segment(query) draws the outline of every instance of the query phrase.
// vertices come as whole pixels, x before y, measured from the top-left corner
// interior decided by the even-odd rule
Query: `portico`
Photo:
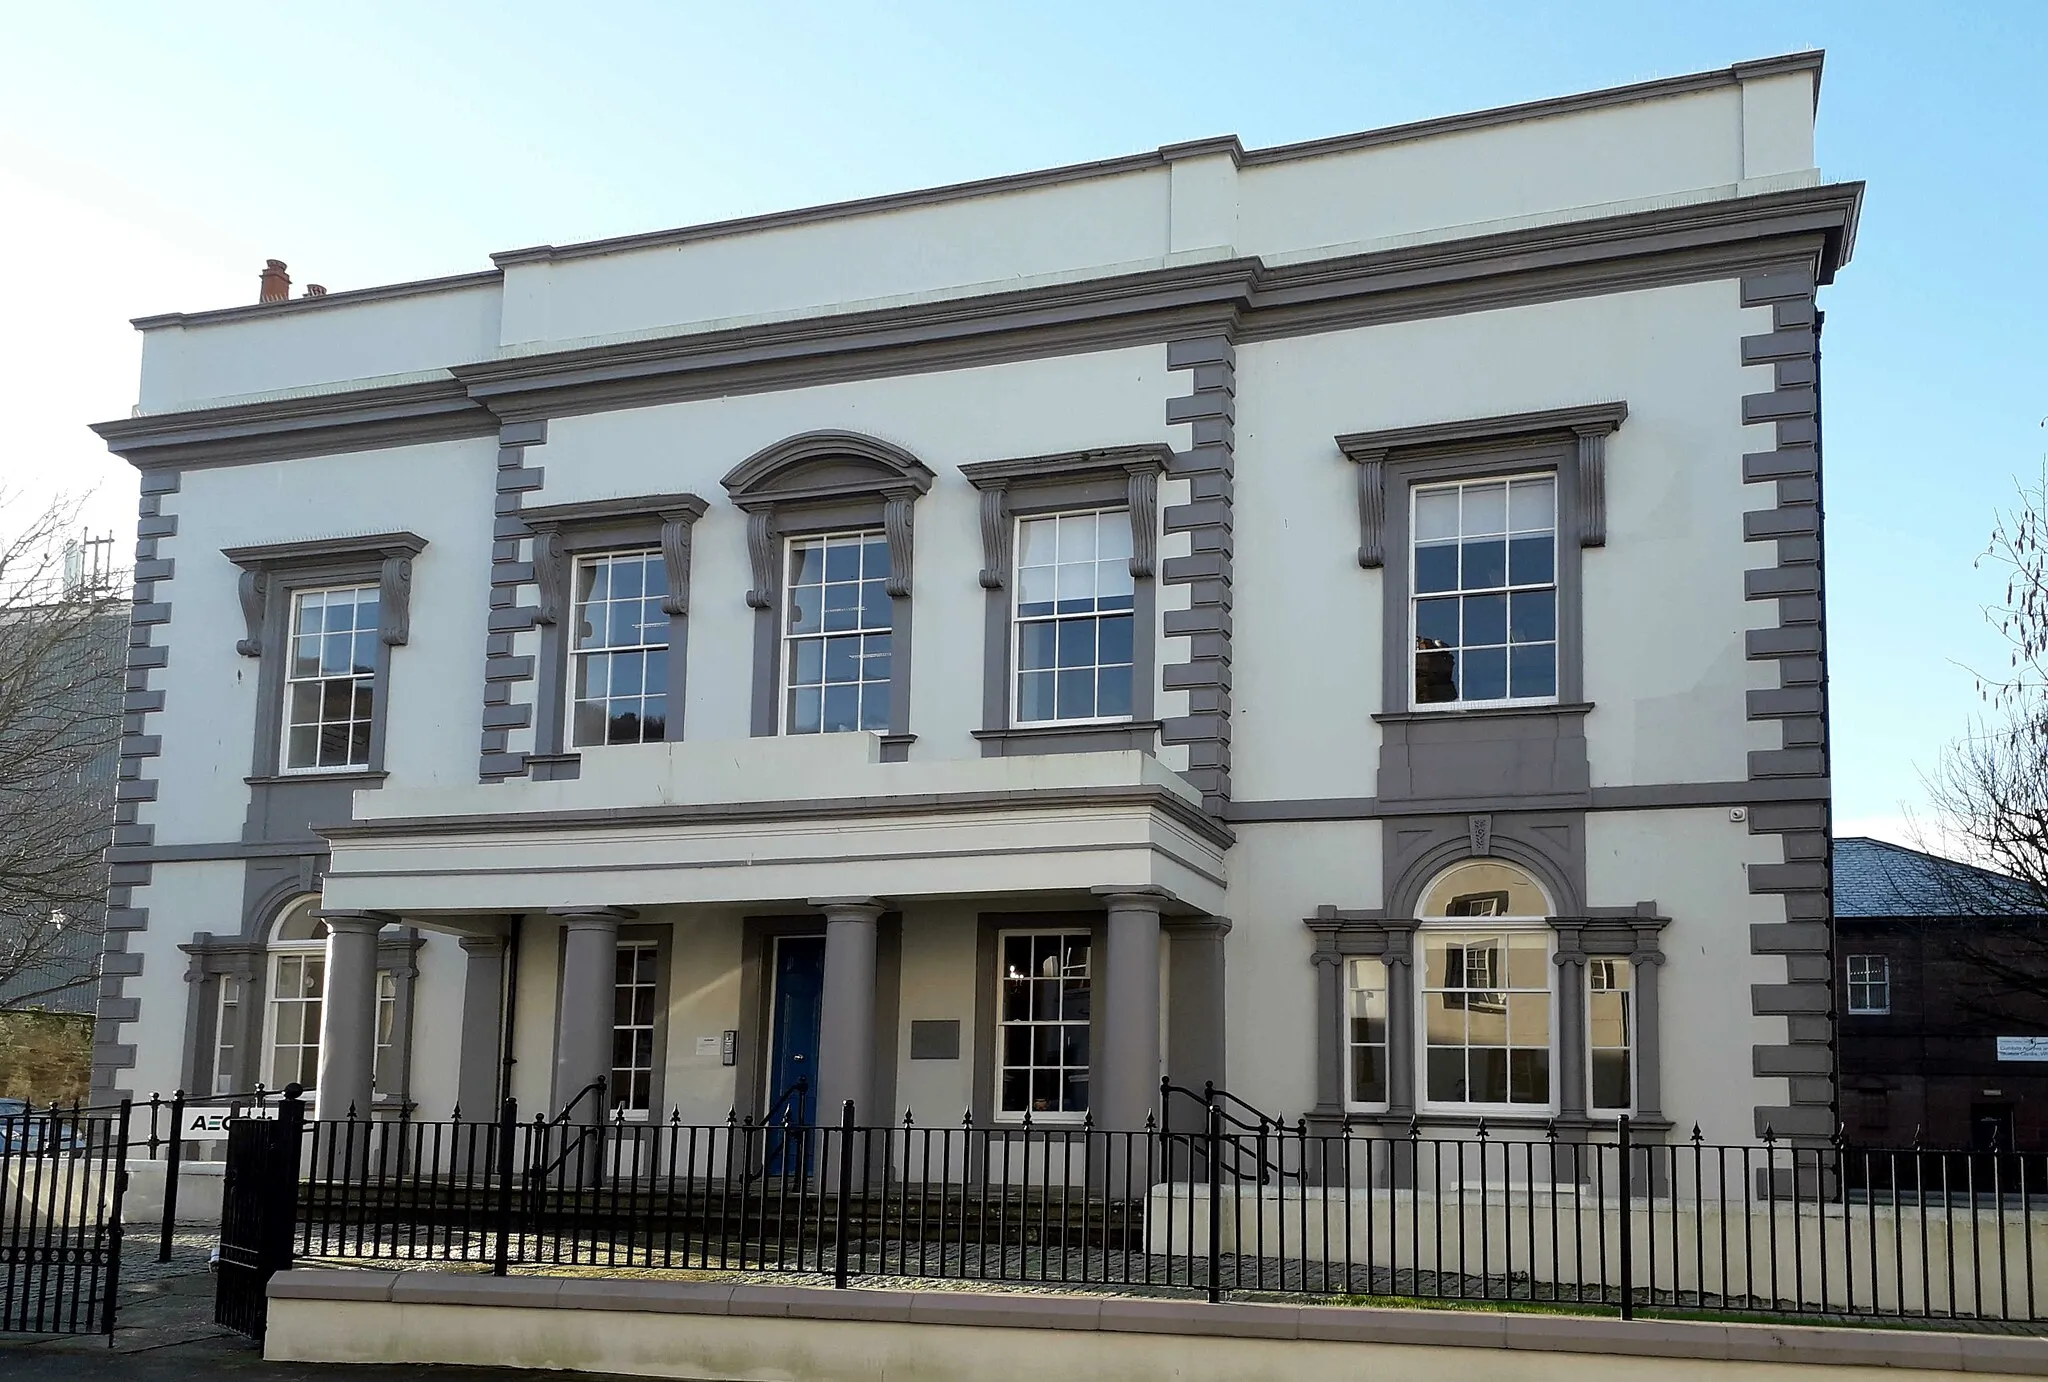
[[[328,831],[334,853],[324,890],[333,968],[322,1041],[336,1078],[322,1078],[321,1109],[344,1113],[375,987],[347,981],[359,930],[393,919],[461,940],[465,987],[458,1049],[417,1058],[458,1061],[464,1101],[495,1096],[508,1049],[522,1109],[558,1111],[600,1078],[613,1085],[606,1106],[629,1117],[767,1115],[789,1094],[790,1071],[807,1071],[804,1116],[832,1122],[849,1099],[867,1120],[892,1121],[914,1107],[923,1117],[1092,1117],[1097,1127],[1138,1128],[1155,1112],[1167,1055],[1207,1067],[1173,1069],[1181,1082],[1221,1077],[1221,908],[1228,829],[1200,811],[1198,793],[1148,755],[1133,752],[912,764],[881,762],[878,735],[848,734],[810,743],[672,744],[617,762],[594,757],[578,780],[359,795],[354,822]],[[1068,936],[1056,974],[1017,972],[1017,938]],[[812,994],[795,970],[823,950]]]

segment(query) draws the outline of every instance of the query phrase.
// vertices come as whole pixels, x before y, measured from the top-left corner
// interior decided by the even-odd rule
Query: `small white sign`
[[[703,1035],[696,1038],[695,1054],[697,1058],[709,1060],[718,1058],[720,1051],[720,1038],[716,1035]]]
[[[234,1107],[210,1106],[188,1107],[185,1111],[181,1140],[192,1141],[223,1141],[228,1135],[228,1122],[235,1117],[274,1120],[278,1117],[278,1103],[269,1103],[260,1107],[253,1105]]]
[[[2001,1061],[2048,1061],[2048,1036],[2001,1036],[1996,1038],[1997,1059]]]

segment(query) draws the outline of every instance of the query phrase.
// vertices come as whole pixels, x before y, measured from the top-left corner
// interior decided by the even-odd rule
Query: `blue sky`
[[[250,301],[264,257],[289,260],[295,278],[339,289],[486,267],[489,251],[642,230],[1109,156],[1226,131],[1265,145],[1713,67],[1810,46],[1827,49],[1818,157],[1827,176],[1870,183],[1856,259],[1825,297],[1830,629],[1838,821],[1897,838],[1944,741],[1964,732],[1978,705],[1968,667],[1997,667],[2004,654],[1979,613],[2002,583],[1972,566],[1995,513],[2048,454],[2048,106],[2038,94],[2048,50],[2048,4],[1700,3],[1006,4],[90,4],[9,8],[0,28],[0,406],[8,420],[0,483],[25,496],[94,487],[93,522],[126,529],[133,481],[83,428],[132,401],[137,350],[127,317]]]

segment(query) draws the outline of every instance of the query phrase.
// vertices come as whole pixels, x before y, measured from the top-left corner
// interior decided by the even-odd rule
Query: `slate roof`
[[[1853,918],[2040,915],[2048,912],[2031,890],[2015,879],[1966,864],[1870,838],[1848,837],[1834,841],[1833,862],[1834,911],[1837,918]]]

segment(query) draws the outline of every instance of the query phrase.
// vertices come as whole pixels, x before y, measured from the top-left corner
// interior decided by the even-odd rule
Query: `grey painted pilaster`
[[[618,907],[552,910],[561,919],[564,935],[553,1103],[557,1112],[593,1082],[611,1075],[618,931],[620,921],[634,914]],[[604,1100],[586,1096],[576,1111],[577,1121],[587,1123],[603,1117],[609,1110],[609,1095]]]
[[[1387,971],[1388,1023],[1388,1086],[1390,1114],[1405,1117],[1413,1114],[1417,1105],[1416,1070],[1418,1060],[1415,985],[1413,976],[1415,923],[1407,921],[1390,925],[1383,958]]]
[[[1167,369],[1191,375],[1191,394],[1167,400],[1166,422],[1189,426],[1189,447],[1172,455],[1167,478],[1189,480],[1189,503],[1167,507],[1162,518],[1165,531],[1190,534],[1190,554],[1162,562],[1161,583],[1190,587],[1190,608],[1165,615],[1164,635],[1188,637],[1189,661],[1160,669],[1163,688],[1188,691],[1188,713],[1162,722],[1161,742],[1187,745],[1188,767],[1183,776],[1201,791],[1205,808],[1220,816],[1227,807],[1231,791],[1231,657],[1234,556],[1234,344],[1225,334],[1167,343]]]
[[[159,553],[159,541],[177,537],[179,517],[163,512],[163,497],[180,492],[181,473],[175,468],[151,468],[141,474],[132,604],[123,683],[121,729],[111,842],[116,847],[148,846],[154,842],[154,826],[140,821],[143,804],[156,802],[159,784],[150,762],[162,752],[161,736],[150,732],[150,717],[164,710],[165,691],[153,683],[155,671],[167,664],[168,652],[156,632],[171,621],[173,608],[168,589],[176,561]],[[153,866],[143,862],[110,879],[105,910],[92,1054],[91,1097],[94,1104],[110,1104],[133,1093],[117,1084],[137,1062],[134,1040],[122,1040],[124,1025],[139,1021],[141,999],[126,992],[127,979],[141,975],[145,956],[129,951],[130,936],[149,927],[150,910],[135,897],[152,882]]]
[[[1662,1120],[1659,991],[1659,977],[1665,959],[1660,950],[1646,948],[1637,950],[1631,957],[1635,1028],[1632,1037],[1634,1044],[1636,1118],[1646,1121]]]
[[[500,1069],[502,1012],[507,943],[503,936],[462,936],[460,943],[465,956],[465,974],[460,1041],[457,1104],[465,1119],[482,1122],[496,1116]]]
[[[521,590],[534,581],[533,531],[522,517],[526,496],[544,487],[544,468],[526,465],[526,452],[547,442],[547,421],[538,419],[504,423],[499,430],[495,486],[479,766],[480,781],[498,781],[527,775],[527,753],[510,751],[510,731],[533,725],[533,702],[514,699],[521,688],[531,695],[534,672],[530,659],[514,658],[515,635],[538,626],[539,606],[518,604]]]
[[[1584,1035],[1587,1030],[1587,957],[1580,947],[1578,926],[1552,922],[1557,939],[1553,960],[1558,972],[1556,1016],[1558,1027],[1553,1046],[1559,1052],[1561,1068],[1557,1073],[1558,1107],[1561,1119],[1582,1119],[1587,1113],[1588,1090],[1587,1049]]]
[[[373,1085],[376,1044],[378,937],[389,917],[378,912],[320,912],[328,927],[325,957],[325,989],[322,1006],[315,1117],[324,1120],[370,1116],[374,1094]]]
[[[1315,972],[1316,1055],[1315,1116],[1341,1121],[1346,1103],[1344,1033],[1344,957],[1334,947],[1334,932],[1310,956]]]
[[[1232,926],[1227,918],[1209,917],[1176,921],[1167,925],[1168,948],[1167,1073],[1176,1084],[1199,1091],[1207,1081],[1226,1087],[1226,1046],[1225,938]],[[1175,1108],[1185,1118],[1190,1110],[1183,1102]]]
[[[816,1117],[821,1124],[837,1124],[844,1101],[853,1100],[857,1116],[869,1124],[886,1120],[886,1115],[875,1104],[877,925],[885,905],[873,898],[830,898],[811,901],[826,917],[826,942]]]
[[[1103,1049],[1093,1057],[1091,1108],[1096,1126],[1109,1131],[1141,1131],[1159,1104],[1161,994],[1159,952],[1162,907],[1173,899],[1161,888],[1097,888],[1107,910],[1104,980],[1101,986]]]
[[[1753,1047],[1753,1072],[1761,1079],[1785,1079],[1783,1103],[1759,1103],[1754,1110],[1755,1131],[1818,1141],[1836,1132],[1831,867],[1831,812],[1826,661],[1820,347],[1822,316],[1814,304],[1824,255],[1779,265],[1741,279],[1741,305],[1770,308],[1772,330],[1742,338],[1739,357],[1744,366],[1771,366],[1771,388],[1742,398],[1741,422],[1772,427],[1774,447],[1741,458],[1744,484],[1771,487],[1772,503],[1743,515],[1744,541],[1768,545],[1773,558],[1744,574],[1747,600],[1775,603],[1775,614],[1746,632],[1746,657],[1775,666],[1776,686],[1748,692],[1747,717],[1751,722],[1779,722],[1780,747],[1750,751],[1747,775],[1760,794],[1747,813],[1750,833],[1779,836],[1784,862],[1748,866],[1749,891],[1782,898],[1783,923],[1752,927],[1752,953],[1784,956],[1786,983],[1752,986],[1752,1013],[1783,1020],[1784,1042]],[[1793,799],[1785,789],[1801,787],[1804,799]],[[1784,1074],[1818,1069],[1826,1074]]]

